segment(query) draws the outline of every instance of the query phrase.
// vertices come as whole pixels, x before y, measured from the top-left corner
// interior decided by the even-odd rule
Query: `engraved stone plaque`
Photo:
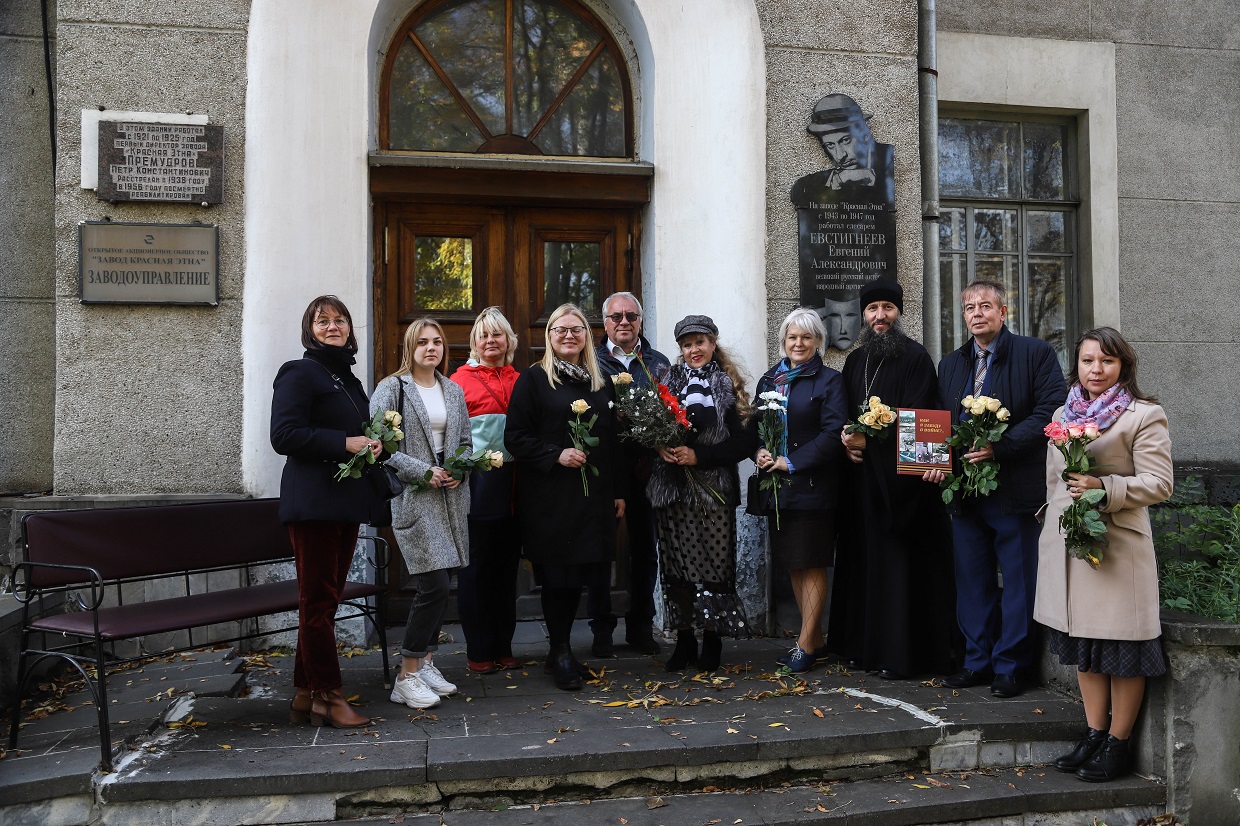
[[[79,225],[79,295],[83,303],[163,304],[218,305],[218,226],[202,224],[162,224],[107,222],[84,222]]]
[[[97,195],[103,201],[148,201],[194,203],[222,203],[223,126],[210,125],[101,121],[99,125],[99,167]]]
[[[822,315],[828,331],[828,344],[842,350],[850,348],[861,327],[861,308],[857,306],[861,285],[878,277],[896,278],[894,146],[876,142],[861,108],[847,95],[830,94],[818,101],[807,130],[819,140],[832,168],[797,179],[790,194],[798,215],[798,246],[801,305],[814,308]]]

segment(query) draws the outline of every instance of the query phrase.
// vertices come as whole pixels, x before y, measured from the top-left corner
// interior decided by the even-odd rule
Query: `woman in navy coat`
[[[797,642],[779,662],[797,673],[809,670],[826,651],[821,622],[828,590],[827,568],[833,564],[836,508],[840,471],[844,454],[838,435],[846,422],[846,393],[841,373],[824,365],[820,355],[827,334],[819,314],[807,308],[797,308],[783,321],[779,334],[785,356],[759,380],[756,393],[779,392],[787,401],[785,444],[777,456],[764,447],[758,450],[754,460],[762,474],[780,474],[785,482],[778,489],[779,516],[777,525],[773,496],[765,499],[772,557],[788,569],[802,622]],[[750,425],[755,428],[762,415],[760,410]]]
[[[314,299],[303,314],[301,329],[304,358],[284,363],[274,382],[270,435],[272,447],[287,458],[281,480],[280,519],[286,524],[294,551],[299,589],[299,629],[290,720],[353,728],[368,725],[369,719],[357,713],[345,700],[336,649],[334,620],[353,555],[361,521],[384,525],[390,518],[387,503],[378,496],[367,474],[357,479],[333,480],[338,464],[367,449],[379,456],[383,445],[361,434],[369,419],[367,394],[351,369],[357,349],[349,311],[337,297],[328,295]]]

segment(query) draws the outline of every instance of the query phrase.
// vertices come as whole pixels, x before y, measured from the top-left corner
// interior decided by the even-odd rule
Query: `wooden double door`
[[[490,306],[500,306],[519,338],[514,364],[520,369],[541,358],[545,347],[544,330],[549,314],[562,303],[573,302],[587,312],[597,342],[602,334],[601,301],[614,291],[631,290],[640,282],[637,273],[639,231],[634,208],[580,208],[389,201],[376,203],[377,256],[375,286],[376,380],[399,369],[404,331],[412,321],[427,315],[441,322],[449,342],[450,371],[468,359],[470,330],[479,311]]]

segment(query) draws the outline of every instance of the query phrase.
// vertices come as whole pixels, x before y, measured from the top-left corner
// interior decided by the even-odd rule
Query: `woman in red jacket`
[[[518,374],[512,364],[518,341],[513,329],[498,307],[489,307],[480,313],[470,334],[470,360],[450,377],[464,390],[470,421],[474,453],[490,450],[503,452],[504,465],[482,473],[470,473],[471,506],[469,520],[470,563],[457,571],[457,598],[461,624],[466,638],[468,667],[477,674],[518,665],[512,654],[512,641],[516,626],[516,581],[520,551],[513,509],[513,458],[503,445],[508,406]]]

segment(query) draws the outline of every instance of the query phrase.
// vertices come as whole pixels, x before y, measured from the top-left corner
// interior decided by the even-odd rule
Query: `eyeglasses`
[[[320,318],[314,321],[314,326],[319,329],[325,330],[334,325],[338,328],[342,329],[350,326],[350,322],[346,319],[342,318],[336,318],[332,319],[324,318]]]
[[[640,313],[630,311],[622,313],[618,312],[607,315],[605,318],[617,324],[624,320],[626,320],[631,323],[638,321],[641,317]]]
[[[562,338],[569,336],[577,337],[583,334],[586,328],[583,326],[562,327],[559,326],[550,328],[550,332],[557,337]]]

